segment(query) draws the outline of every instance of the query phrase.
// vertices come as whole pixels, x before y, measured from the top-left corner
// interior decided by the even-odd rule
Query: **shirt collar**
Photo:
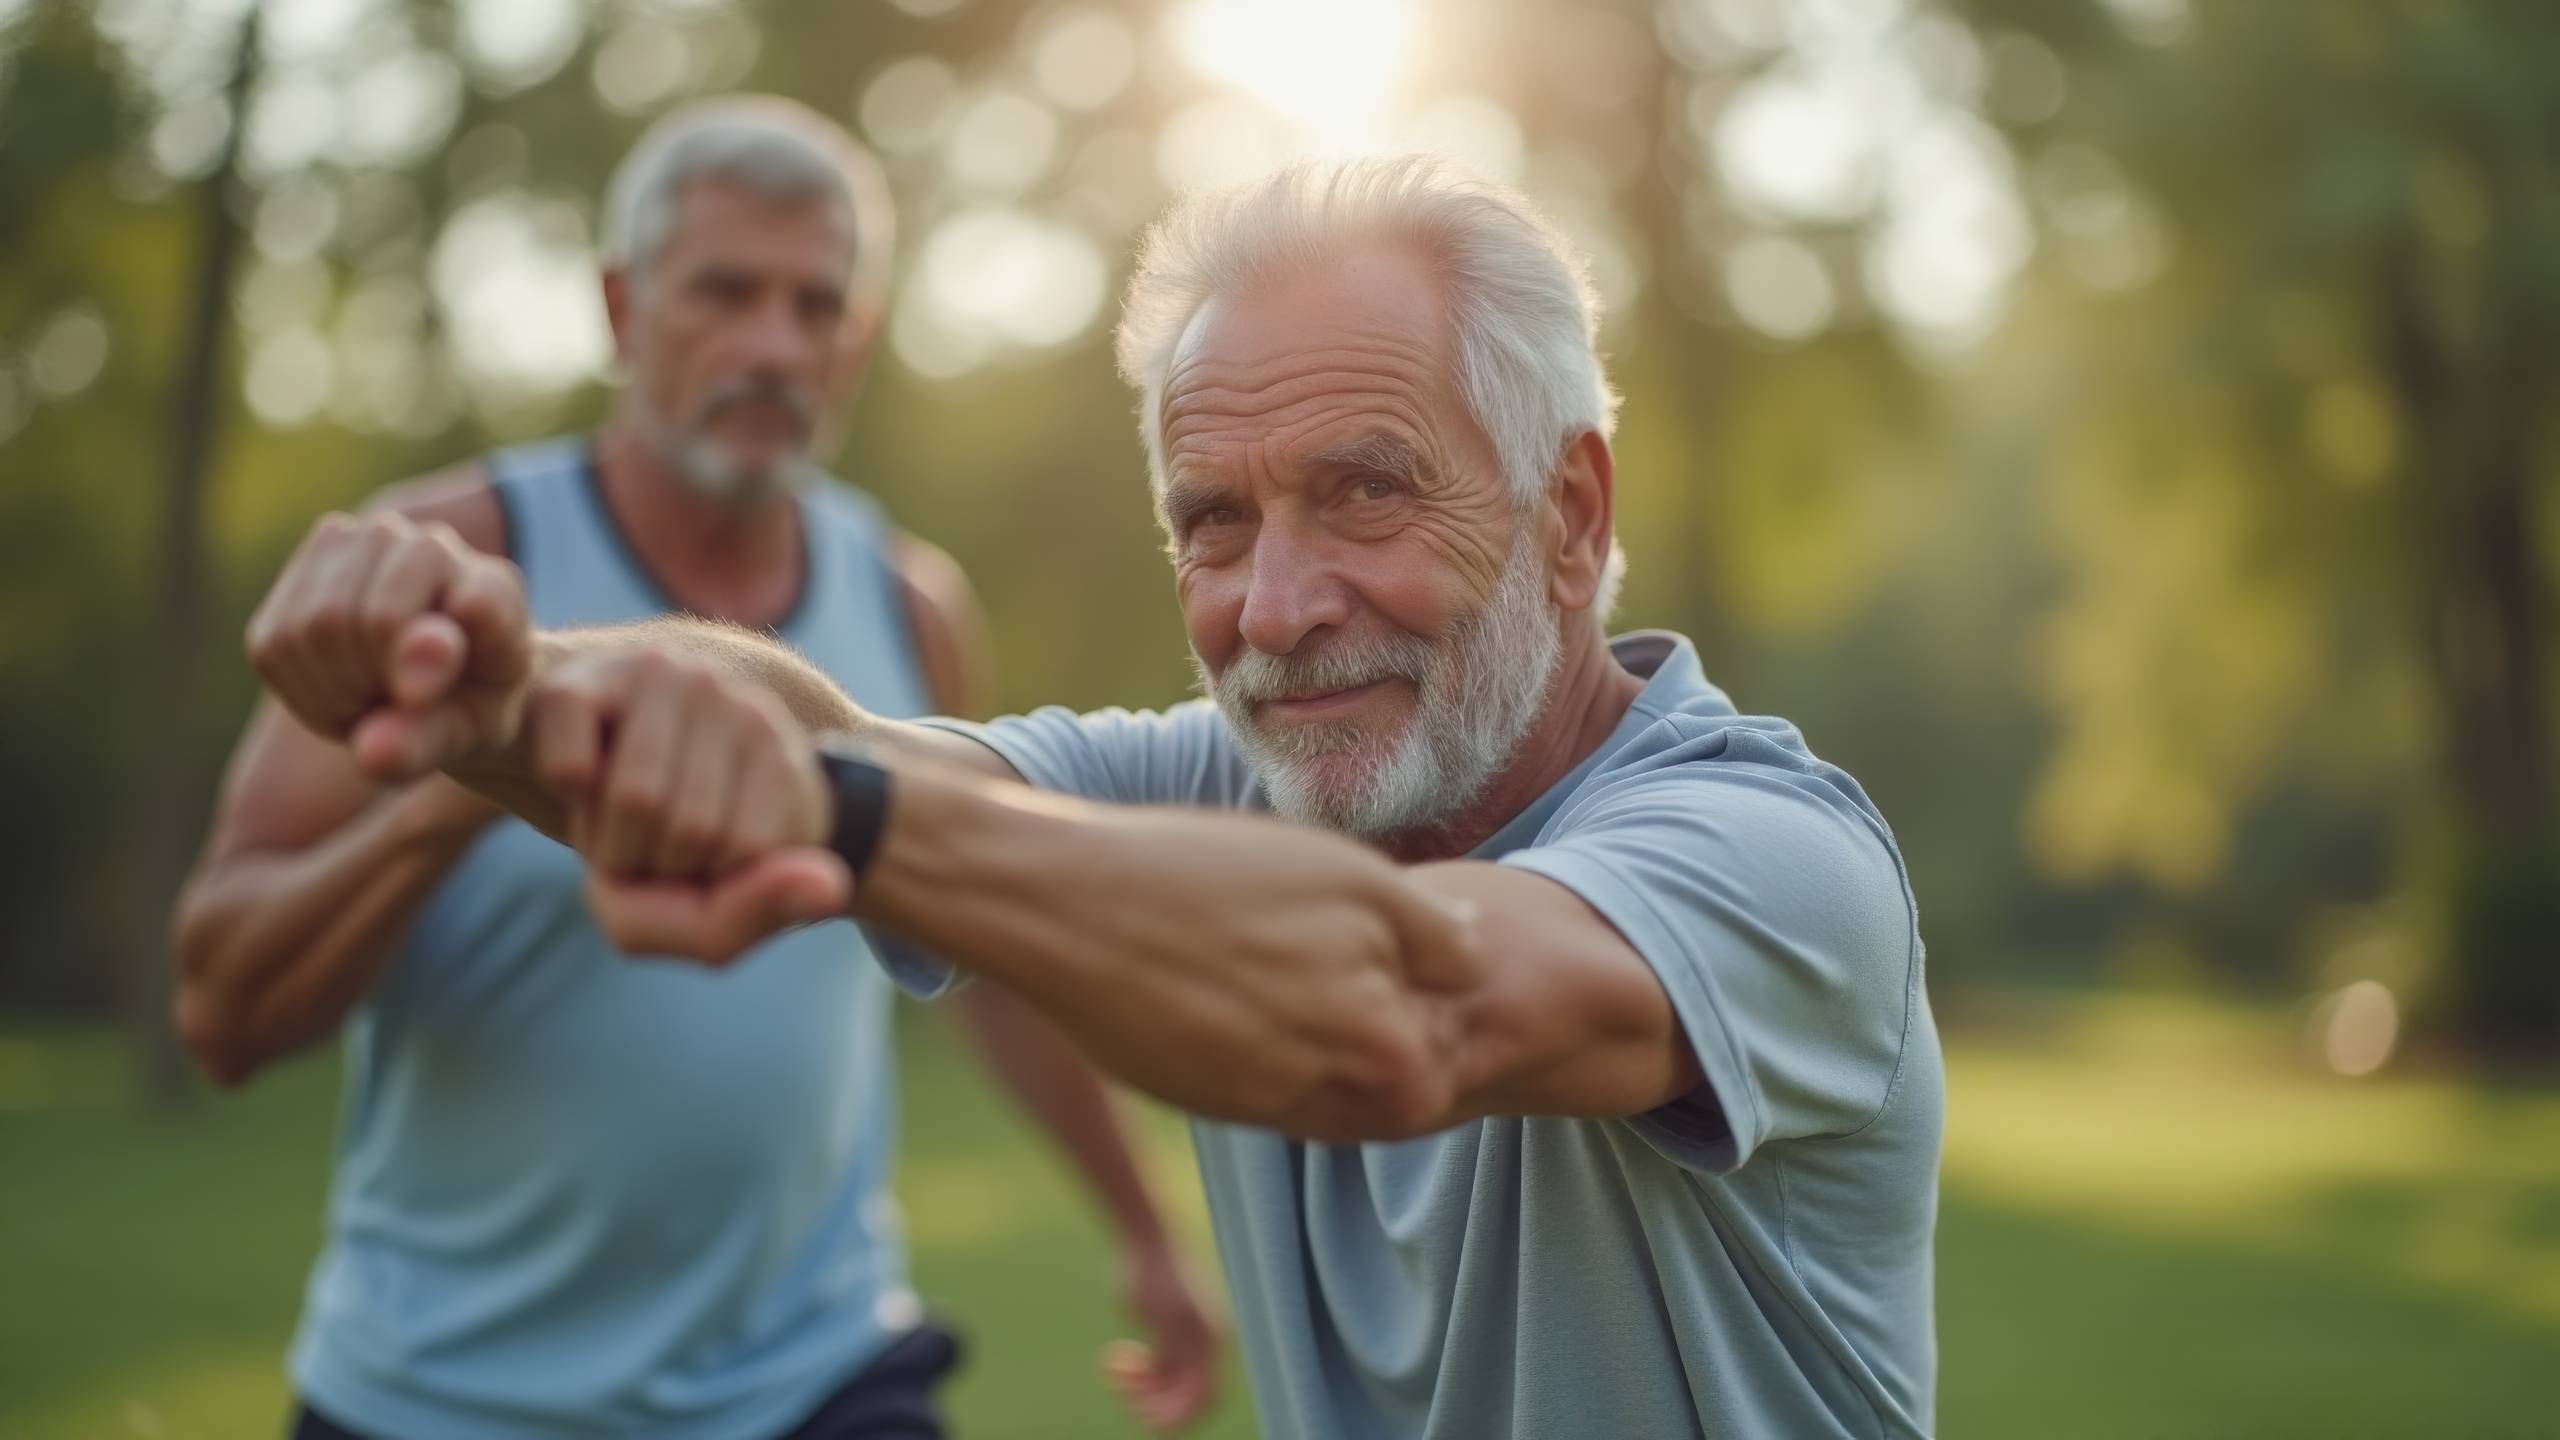
[[[1692,640],[1668,630],[1639,630],[1619,636],[1610,641],[1611,653],[1625,669],[1646,679],[1646,684],[1609,735],[1552,786],[1469,853],[1471,857],[1489,859],[1530,845],[1550,818],[1604,760],[1670,714],[1727,715],[1736,713],[1728,697],[1708,680]]]

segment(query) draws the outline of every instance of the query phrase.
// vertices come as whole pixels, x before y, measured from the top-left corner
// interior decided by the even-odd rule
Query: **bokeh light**
[[[475,201],[453,216],[436,242],[430,270],[432,289],[452,337],[455,355],[465,378],[481,388],[555,392],[598,374],[609,355],[609,345],[593,254],[579,209],[562,201],[537,202],[513,194]]]
[[[1414,22],[1409,0],[1186,0],[1169,14],[1170,27],[1183,56],[1207,76],[1272,107],[1318,148],[1360,148],[1382,140],[1403,73]]]
[[[2398,1001],[2391,990],[2376,980],[2356,980],[2323,997],[2312,1009],[2305,1037],[2322,1065],[2340,1076],[2359,1079],[2376,1073],[2390,1060],[2398,1041],[2401,1023]]]
[[[1073,111],[1091,111],[1107,105],[1123,92],[1136,70],[1136,39],[1128,23],[1118,14],[1095,3],[1070,4],[1041,18],[1030,42],[1031,68],[1036,83],[1046,100]]]
[[[66,399],[81,393],[99,378],[109,358],[112,343],[106,324],[95,308],[81,303],[60,310],[44,325],[27,355],[28,372],[37,390],[54,400]]]
[[[1108,288],[1107,268],[1092,241],[1070,226],[1009,206],[980,206],[959,211],[937,224],[919,246],[911,281],[893,309],[890,343],[902,362],[922,376],[944,378],[965,372],[1013,350],[1036,350],[1060,345],[1084,332],[1100,313]]]

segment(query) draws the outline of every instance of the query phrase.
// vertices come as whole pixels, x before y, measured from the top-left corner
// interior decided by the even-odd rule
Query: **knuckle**
[[[460,560],[450,562],[449,568],[454,579],[453,589],[456,596],[486,608],[497,609],[510,604],[521,591],[521,573],[510,563],[467,553]]]
[[[415,608],[384,597],[369,598],[360,605],[355,622],[369,636],[383,639],[417,614]]]
[[[309,639],[324,644],[334,643],[349,637],[355,623],[351,608],[347,603],[331,601],[315,606],[304,616],[300,628]]]
[[[571,655],[543,673],[531,689],[532,703],[539,707],[582,704],[592,689],[594,665],[588,656]]]
[[[663,816],[665,798],[650,784],[618,776],[607,785],[604,798],[607,808],[616,818],[626,822],[655,823]]]
[[[558,790],[573,788],[585,781],[584,769],[576,757],[568,753],[562,747],[537,743],[534,762],[537,778],[547,789]]]
[[[573,660],[545,674],[539,685],[547,712],[560,717],[562,723],[594,714],[610,696],[618,693],[621,688],[617,678],[609,672],[579,660]]]

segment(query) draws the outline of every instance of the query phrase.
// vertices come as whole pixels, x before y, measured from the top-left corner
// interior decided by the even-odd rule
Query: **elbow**
[[[206,1079],[218,1089],[229,1091],[242,1087],[262,1069],[269,1058],[232,1019],[231,1007],[199,986],[182,983],[172,1004],[172,1023],[180,1045]]]
[[[216,968],[217,928],[191,895],[183,897],[172,927],[171,944],[177,972],[169,1017],[179,1045],[209,1082],[223,1091],[239,1089],[273,1058],[258,1047],[242,1022],[238,1003],[220,989],[212,976]]]

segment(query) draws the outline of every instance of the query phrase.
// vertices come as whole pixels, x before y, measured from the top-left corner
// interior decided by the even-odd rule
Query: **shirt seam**
[[[1903,896],[1906,927],[1906,973],[1904,991],[1904,1013],[1893,1071],[1875,1113],[1854,1129],[1836,1135],[1817,1138],[1845,1140],[1866,1133],[1890,1111],[1907,1073],[1911,1037],[1918,1013],[1918,993],[1922,978],[1922,949],[1918,930],[1917,907],[1907,870],[1897,850],[1887,843],[1887,853],[1894,861]]]

